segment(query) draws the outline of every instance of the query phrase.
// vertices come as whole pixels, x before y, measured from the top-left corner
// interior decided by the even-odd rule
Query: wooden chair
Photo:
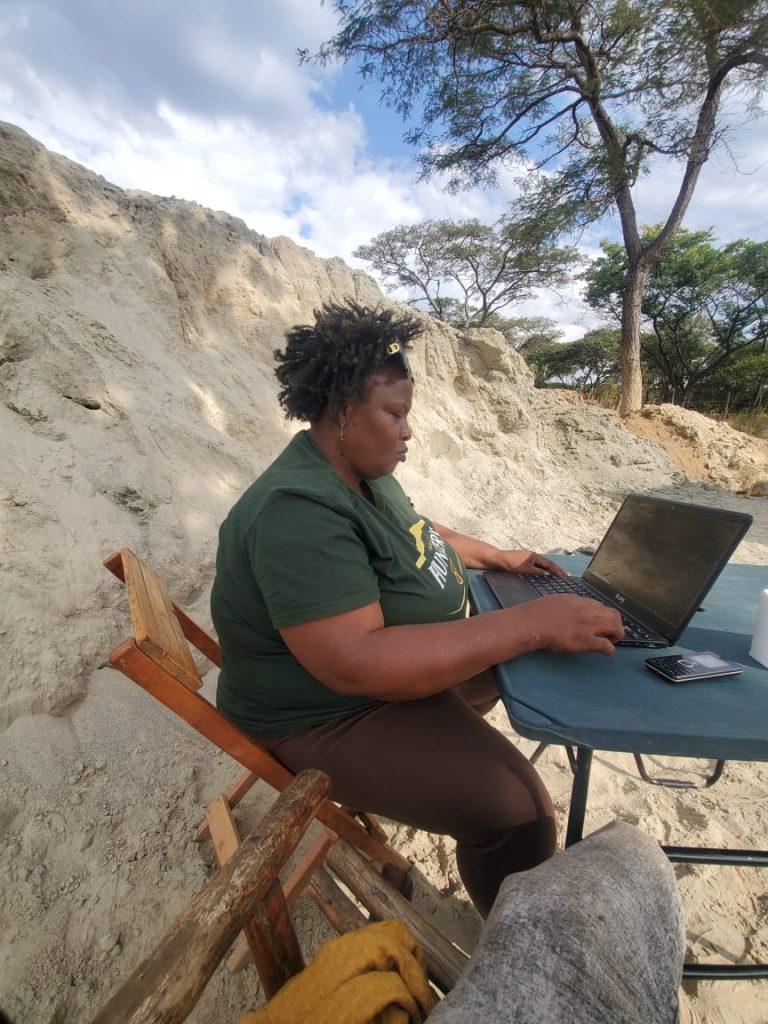
[[[152,569],[126,548],[104,560],[105,567],[125,583],[134,634],[112,650],[109,657],[112,664],[247,769],[227,793],[214,800],[195,838],[200,840],[211,837],[219,864],[227,863],[238,850],[241,842],[231,811],[259,778],[282,793],[295,776],[269,753],[222,714],[199,691],[203,684],[191,653],[190,643],[217,666],[222,666],[218,643],[172,602],[162,581]],[[407,923],[425,949],[430,977],[444,993],[451,989],[468,958],[415,911],[404,894],[410,893],[409,862],[387,844],[385,832],[371,814],[338,806],[326,798],[318,806],[314,815],[325,828],[281,890],[288,907],[306,889],[338,932],[348,931],[366,922],[366,918],[338,885],[327,868],[340,878],[375,919],[398,917]],[[229,960],[232,970],[253,960],[269,998],[281,983],[273,977],[259,945],[245,928],[243,942]],[[269,921],[274,910],[268,902],[265,912]],[[381,865],[381,873],[369,861]]]
[[[302,772],[284,790],[265,817],[173,923],[149,956],[134,970],[93,1020],[93,1024],[175,1024],[187,1017],[240,929],[245,929],[258,952],[261,977],[269,997],[305,965],[287,909],[287,900],[278,876],[330,790],[330,779],[318,770]]]
[[[631,826],[615,822],[535,869],[508,876],[460,983],[433,1010],[428,1020],[443,1024],[463,1024],[468,1020],[549,1022],[567,1020],[580,1024],[621,1020],[638,1024],[675,1018],[684,950],[684,934],[674,872],[657,843]],[[330,779],[318,770],[302,771],[282,793],[265,817],[176,919],[146,959],[135,968],[93,1020],[91,1024],[179,1024],[187,1018],[240,928],[249,931],[260,949],[261,963],[273,982],[273,992],[305,966],[278,876],[330,789]],[[232,1007],[232,1021],[248,1007]]]

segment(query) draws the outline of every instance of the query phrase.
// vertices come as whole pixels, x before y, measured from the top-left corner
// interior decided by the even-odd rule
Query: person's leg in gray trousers
[[[673,869],[655,841],[630,825],[614,823],[537,867],[505,878],[468,966],[451,993],[440,1002],[430,1016],[430,1024],[502,1024],[677,1024],[685,940]]]

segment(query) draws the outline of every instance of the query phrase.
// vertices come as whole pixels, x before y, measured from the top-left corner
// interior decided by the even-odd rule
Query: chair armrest
[[[92,1024],[174,1024],[184,1020],[199,998],[210,977],[242,928],[256,913],[273,888],[280,871],[290,857],[330,789],[330,779],[317,769],[301,773],[288,785],[256,828],[247,836],[231,859],[222,866],[173,923],[150,955],[136,968],[93,1020]]]

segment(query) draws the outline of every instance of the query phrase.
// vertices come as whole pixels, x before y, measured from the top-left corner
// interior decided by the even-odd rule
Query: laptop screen
[[[676,639],[725,564],[752,521],[751,517],[741,513],[657,499],[641,495],[628,495],[584,574],[584,579],[670,639]]]

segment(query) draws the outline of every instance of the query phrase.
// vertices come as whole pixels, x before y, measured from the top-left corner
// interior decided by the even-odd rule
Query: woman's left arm
[[[441,524],[432,521],[433,527],[454,549],[459,555],[467,568],[499,570],[512,572],[542,574],[547,573],[564,576],[569,574],[549,558],[528,550],[501,549],[488,543],[459,533]]]

